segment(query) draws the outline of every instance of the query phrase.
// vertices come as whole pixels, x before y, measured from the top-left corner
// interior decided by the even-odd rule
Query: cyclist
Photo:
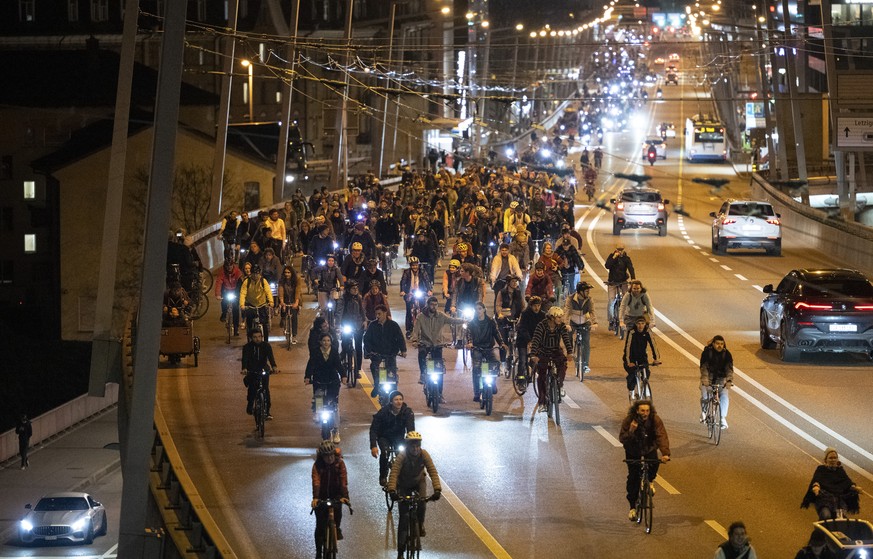
[[[221,310],[220,321],[224,322],[227,316],[229,310],[232,316],[234,336],[238,336],[240,312],[239,311],[239,300],[230,301],[225,298],[230,292],[236,295],[237,286],[242,278],[242,273],[238,266],[235,264],[232,255],[225,258],[224,265],[216,276],[215,287],[215,297],[221,301]]]
[[[280,259],[273,249],[268,247],[264,251],[259,263],[261,267],[263,276],[270,284],[274,284],[280,279],[283,267]]]
[[[472,264],[466,263],[462,263],[460,268],[459,277],[455,282],[453,298],[451,310],[453,314],[464,311],[464,309],[474,307],[476,304],[484,301],[485,291],[485,282],[479,275],[480,269]]]
[[[242,351],[242,369],[241,374],[245,375],[244,383],[247,388],[247,400],[246,413],[250,415],[253,413],[252,407],[257,391],[257,378],[264,370],[269,374],[262,377],[265,394],[267,419],[273,419],[271,412],[271,401],[269,383],[269,376],[278,372],[277,365],[270,344],[264,338],[260,331],[256,331],[251,334],[251,340],[244,345]]]
[[[338,350],[339,346],[339,342],[336,336],[336,331],[331,330],[326,318],[322,316],[316,316],[310,329],[307,345],[310,356],[319,350],[320,344],[320,338],[322,334],[327,334],[331,336],[332,340],[332,346]]]
[[[720,392],[721,424],[721,429],[728,429],[728,424],[726,418],[728,413],[729,399],[729,388],[733,386],[733,361],[731,353],[726,347],[725,339],[720,335],[715,335],[705,347],[700,358],[701,422],[705,421],[705,410],[710,396],[709,391],[711,385],[716,384],[723,388]]]
[[[506,285],[507,280],[509,276],[521,277],[522,273],[518,261],[514,255],[510,254],[509,248],[509,244],[504,243],[500,245],[498,255],[491,261],[490,275],[491,285],[496,296]]]
[[[808,544],[796,553],[795,559],[837,559],[836,554],[827,547],[828,539],[827,535],[822,530],[814,529],[809,538]]]
[[[285,223],[281,216],[278,208],[273,208],[269,210],[269,217],[266,222],[269,227],[269,246],[277,256],[282,254],[285,241],[287,237]]]
[[[802,501],[801,508],[808,508],[810,504],[814,504],[820,520],[828,520],[836,517],[838,509],[843,509],[850,513],[857,514],[859,510],[859,488],[849,477],[841,464],[836,450],[830,447],[825,450],[824,459],[824,464],[817,467],[810,482],[808,489]]]
[[[599,169],[601,167],[602,163],[603,156],[603,152],[600,146],[595,148],[593,153],[594,157],[594,162],[595,168]]]
[[[537,296],[532,296],[529,301],[527,307],[522,313],[517,328],[517,337],[516,344],[519,358],[518,361],[519,370],[518,374],[519,378],[524,378],[527,370],[527,361],[530,345],[537,325],[541,322],[546,319],[546,315],[542,308],[542,302],[541,298]]]
[[[546,265],[542,262],[537,262],[534,267],[534,272],[529,279],[525,294],[527,298],[539,297],[543,305],[545,311],[551,307],[551,301],[554,300],[554,287],[550,276],[546,271]]]
[[[519,276],[511,275],[506,278],[506,287],[496,294],[494,308],[494,315],[497,319],[498,324],[502,338],[508,342],[509,340],[509,333],[511,326],[509,320],[513,320],[517,321],[520,317],[524,308],[524,299],[521,291],[519,288]],[[500,356],[501,362],[505,362],[507,350],[501,347],[500,352]],[[505,309],[509,309],[509,314],[503,314]]]
[[[326,333],[320,335],[318,351],[311,353],[307,363],[304,378],[304,383],[313,385],[313,406],[315,393],[319,390],[325,390],[325,403],[334,402],[338,410],[338,400],[343,368],[339,355],[333,344],[333,339],[330,334]],[[334,444],[340,442],[338,429],[333,439]]]
[[[657,365],[661,363],[660,356],[654,339],[649,330],[645,317],[638,317],[634,324],[634,328],[627,333],[625,340],[625,347],[623,357],[623,364],[627,373],[626,384],[630,395],[632,395],[636,382],[636,366],[641,365],[646,365],[646,378],[648,379],[651,372],[648,367],[650,363],[648,359],[648,350],[651,349],[652,357],[651,365]]]
[[[315,533],[316,559],[322,559],[322,548],[329,519],[329,512],[327,507],[318,507],[319,500],[333,500],[333,511],[336,528],[336,540],[343,540],[343,535],[341,530],[342,512],[342,503],[349,503],[348,479],[346,467],[340,451],[331,441],[322,441],[317,450],[317,456],[312,468],[312,508],[315,509],[316,521]]]
[[[337,324],[342,328],[348,325],[353,329],[350,335],[354,341],[355,349],[354,370],[360,379],[360,373],[362,361],[362,343],[366,318],[362,299],[357,281],[352,279],[345,282],[345,290],[343,296],[337,301]]]
[[[591,330],[597,326],[593,300],[590,296],[591,285],[584,281],[577,283],[575,293],[566,299],[564,306],[564,314],[568,317],[570,326],[574,333],[581,331],[583,371],[586,374],[590,372],[589,364],[590,354],[590,338]]]
[[[607,316],[608,320],[612,321],[612,302],[620,291],[623,296],[627,291],[627,282],[628,278],[635,279],[635,272],[631,258],[626,254],[624,244],[619,242],[613,252],[606,259],[604,265],[608,272],[607,283],[608,287]]]
[[[438,472],[428,452],[421,447],[422,437],[420,433],[414,431],[407,433],[405,440],[406,448],[398,454],[391,472],[388,482],[387,489],[392,496],[416,494],[423,497],[426,495],[427,485],[426,477],[430,477],[433,488],[432,500],[439,500],[441,493],[441,485]],[[399,520],[397,533],[398,551],[398,558],[402,559],[404,553],[409,523],[408,505],[402,501],[399,506]],[[426,537],[425,524],[426,502],[421,502],[418,506],[418,513],[419,533],[421,537]]]
[[[471,264],[481,269],[481,260],[473,251],[470,245],[466,242],[460,242],[455,247],[456,254],[453,256],[459,261],[460,265],[467,263]]]
[[[620,430],[619,439],[625,450],[625,458],[629,460],[650,459],[658,459],[658,450],[661,454],[660,462],[668,462],[671,455],[668,436],[663,422],[656,412],[650,400],[638,400],[631,405],[627,415],[622,421]],[[627,499],[630,506],[628,517],[631,521],[636,521],[636,504],[639,492],[641,479],[640,464],[627,463],[628,472],[626,485]],[[660,463],[652,463],[649,469],[650,481],[654,483]]]
[[[375,310],[376,320],[369,323],[363,341],[367,348],[368,356],[371,360],[370,368],[373,379],[377,378],[380,362],[384,359],[387,370],[397,376],[396,356],[398,352],[404,359],[407,354],[406,340],[403,335],[398,324],[388,317],[388,308],[384,306],[377,306]],[[375,382],[370,396],[375,397],[378,393],[378,387]]]
[[[387,287],[387,283],[383,271],[378,268],[379,261],[375,258],[371,258],[367,260],[365,268],[358,279],[359,285],[364,286],[370,286],[374,280],[380,284],[380,291],[387,296],[388,292]]]
[[[417,291],[422,296],[426,293],[428,297],[432,295],[432,285],[427,274],[421,273],[419,259],[413,255],[408,258],[409,268],[403,272],[400,283],[400,294],[404,299],[406,303],[406,315],[405,320],[406,332],[407,338],[411,334],[413,326],[412,309],[415,302]]]
[[[451,312],[452,302],[453,295],[455,291],[455,285],[460,277],[459,272],[461,264],[459,260],[452,258],[444,274],[442,284],[443,294],[445,301],[444,311],[447,313]]]
[[[632,280],[628,282],[629,290],[622,299],[619,312],[620,327],[629,329],[628,324],[632,326],[638,317],[643,317],[651,328],[655,326],[654,315],[650,299],[645,288],[640,280]]]
[[[481,390],[480,382],[482,371],[482,364],[485,360],[489,365],[495,362],[493,348],[495,343],[505,350],[506,346],[495,320],[487,315],[484,303],[478,301],[475,306],[475,317],[467,324],[467,348],[471,350],[472,362],[472,379],[474,396],[472,401],[479,402]],[[493,388],[493,394],[497,393],[496,383]]]
[[[297,345],[298,319],[300,307],[300,296],[302,289],[302,279],[293,268],[290,264],[284,267],[282,277],[278,284],[278,296],[281,316],[283,321],[291,320],[292,345]]]
[[[263,332],[264,340],[269,340],[269,315],[270,309],[274,306],[274,302],[270,286],[266,279],[261,276],[261,267],[253,264],[251,276],[243,280],[240,291],[240,310],[244,314],[246,322],[246,330],[248,341],[252,341],[253,325],[255,316],[259,317]]]
[[[320,264],[321,261],[326,261],[329,254],[333,252],[333,240],[330,235],[330,228],[322,218],[319,225],[319,220],[316,221],[316,234],[312,235],[310,239],[307,254],[313,258],[316,264]]]
[[[389,467],[388,458],[388,449],[392,448],[398,453],[407,433],[415,431],[415,416],[411,408],[405,403],[403,394],[396,389],[388,397],[389,402],[374,414],[369,431],[371,453],[374,458],[379,457],[379,486],[386,486]]]
[[[365,259],[371,258],[376,256],[376,247],[372,235],[366,229],[365,223],[361,221],[357,221],[345,244],[353,251],[355,250],[355,244],[361,244],[362,257]]]
[[[557,380],[560,391],[561,397],[566,396],[563,386],[567,368],[567,363],[572,346],[572,341],[569,330],[564,323],[564,311],[555,305],[546,312],[546,319],[539,323],[534,330],[530,350],[533,361],[536,365],[538,393],[538,412],[548,411],[546,407],[548,374],[548,368],[551,363],[555,365],[557,372]],[[565,349],[560,348],[562,341]]]
[[[339,288],[345,281],[339,269],[336,265],[336,260],[333,254],[327,256],[326,265],[317,267],[315,279],[318,287],[318,301],[320,310],[323,314],[327,312],[327,304],[330,298],[332,290]]]
[[[572,244],[572,238],[565,233],[555,252],[556,256],[560,257],[561,264],[562,266],[560,270],[562,286],[561,293],[565,299],[570,297],[572,287],[576,278],[577,272],[580,274],[584,271],[584,263],[578,251]]]
[[[437,259],[437,247],[427,230],[423,228],[419,228],[415,234],[415,239],[411,247],[410,266],[412,258],[415,258],[425,265],[428,279],[431,284],[434,282],[432,277]]]
[[[363,301],[365,316],[365,326],[371,322],[376,320],[376,309],[380,306],[385,306],[388,310],[388,315],[390,319],[390,307],[388,297],[382,292],[380,282],[374,279],[369,283],[370,289],[363,297]]]
[[[463,318],[453,318],[438,310],[438,299],[432,296],[428,298],[426,306],[415,322],[410,340],[413,345],[419,347],[418,360],[420,371],[419,385],[426,381],[426,366],[428,353],[430,353],[435,361],[442,361],[442,330],[447,325],[465,323]]]
[[[366,260],[363,251],[363,245],[359,242],[355,242],[350,245],[351,249],[350,256],[344,259],[341,268],[341,275],[347,280],[353,280],[360,281],[365,272],[366,264]]]

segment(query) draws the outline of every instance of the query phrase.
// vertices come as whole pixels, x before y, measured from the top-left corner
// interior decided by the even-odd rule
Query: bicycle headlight
[[[423,295],[423,293],[421,290],[417,289],[416,289],[413,294],[416,299],[420,299]]]
[[[29,520],[25,519],[24,519],[20,521],[20,528],[24,531],[29,532],[33,530],[33,525]]]
[[[229,301],[233,301],[236,299],[236,295],[234,292],[230,292],[230,293],[225,294],[225,300]]]
[[[399,445],[397,448],[397,452],[403,452],[405,450],[405,446],[403,445]]]
[[[339,246],[340,245],[336,242],[333,242],[333,248],[336,250]]]
[[[383,392],[388,393],[392,392],[394,387],[394,383],[392,382],[386,382],[381,384],[381,389],[382,387]]]
[[[333,309],[333,304],[332,302],[328,302],[327,307],[329,309]]]
[[[492,385],[493,381],[493,377],[489,375],[483,375],[483,379],[484,383],[490,386]]]
[[[441,374],[435,373],[431,373],[430,376],[430,380],[435,383],[439,381],[440,375]]]
[[[471,307],[465,307],[462,311],[462,317],[466,320],[472,320],[475,315],[475,310]]]
[[[342,333],[347,335],[352,333],[352,326],[347,324],[342,326]]]
[[[321,420],[324,424],[325,423],[329,420],[331,416],[330,412],[325,410],[321,412]]]
[[[274,282],[270,282],[272,283],[269,283],[271,290],[273,290],[277,289],[277,284]]]
[[[322,259],[323,260],[319,260],[319,265],[321,266],[325,266],[326,264],[326,260]]]

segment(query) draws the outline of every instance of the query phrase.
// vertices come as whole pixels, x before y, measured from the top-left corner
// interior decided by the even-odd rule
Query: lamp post
[[[241,60],[241,65],[247,69],[248,73],[248,80],[246,93],[249,109],[249,121],[254,122],[253,105],[253,63],[247,59]]]

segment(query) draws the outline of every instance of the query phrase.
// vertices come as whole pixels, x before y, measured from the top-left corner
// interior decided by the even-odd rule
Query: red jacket
[[[546,272],[541,279],[537,277],[536,272],[530,275],[526,293],[526,297],[538,296],[545,300],[547,300],[554,296],[554,290],[549,272]]]
[[[336,459],[333,464],[327,464],[319,454],[312,468],[312,481],[313,499],[322,499],[320,500],[343,498],[348,499],[349,495],[347,481],[347,469],[341,456],[341,452],[338,447],[336,450]]]
[[[235,291],[237,288],[237,284],[242,275],[240,268],[235,263],[229,273],[223,265],[221,269],[218,273],[215,283],[215,297],[221,297],[223,291]]]

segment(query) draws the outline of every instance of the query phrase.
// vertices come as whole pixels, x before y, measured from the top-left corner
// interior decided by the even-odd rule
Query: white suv
[[[771,204],[767,202],[742,200],[729,200],[724,203],[718,212],[711,212],[710,216],[714,218],[712,226],[712,253],[717,254],[725,254],[728,248],[764,248],[769,255],[780,256],[782,233],[780,215],[775,212]]]

